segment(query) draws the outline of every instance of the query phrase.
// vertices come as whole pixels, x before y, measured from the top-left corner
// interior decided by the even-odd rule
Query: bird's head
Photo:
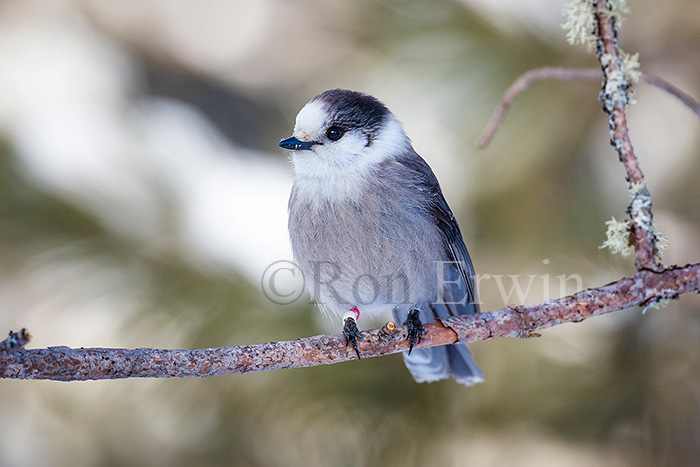
[[[373,97],[362,93],[340,89],[333,89],[317,95],[303,107],[297,116],[293,136],[282,141],[277,145],[291,152],[297,177],[325,178],[348,177],[364,174],[385,160],[403,154],[411,148],[410,142],[397,119],[393,115],[380,101]]]

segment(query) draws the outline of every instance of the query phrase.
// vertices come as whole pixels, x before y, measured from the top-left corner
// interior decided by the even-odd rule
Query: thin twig
[[[700,103],[695,100],[694,98],[677,87],[664,79],[652,74],[641,72],[640,75],[640,80],[646,83],[654,86],[670,94],[678,99],[695,114],[700,118]]]
[[[147,377],[153,378],[194,377],[228,374],[238,374],[276,369],[306,367],[342,362],[356,359],[354,351],[346,346],[341,335],[313,337],[291,341],[223,348],[184,350],[82,348],[55,347],[25,350],[0,357],[0,377],[19,379],[46,379],[66,381]],[[533,337],[536,331],[567,322],[578,322],[591,317],[634,306],[646,306],[662,300],[673,299],[684,293],[700,291],[700,263],[681,267],[669,268],[659,273],[645,270],[607,285],[526,307],[509,307],[485,313],[444,319],[438,322],[425,324],[426,332],[418,349],[460,342],[468,343],[500,337]],[[405,326],[386,326],[365,333],[365,339],[358,345],[363,357],[374,357],[408,350]]]
[[[569,81],[578,80],[601,81],[603,77],[602,71],[598,68],[585,68],[581,69],[554,67],[544,67],[533,69],[525,73],[515,80],[504,94],[486,128],[477,141],[477,147],[482,149],[489,145],[505,119],[510,107],[515,99],[535,82],[541,80],[554,80]],[[678,99],[700,118],[700,104],[692,97],[664,79],[649,73],[640,72],[640,81],[658,88],[670,94]]]
[[[488,146],[505,118],[510,107],[515,99],[532,84],[537,81],[545,79],[560,80],[568,81],[571,80],[599,80],[603,77],[600,69],[578,69],[554,67],[543,67],[530,70],[522,75],[507,89],[486,128],[477,141],[477,145],[480,149]]]

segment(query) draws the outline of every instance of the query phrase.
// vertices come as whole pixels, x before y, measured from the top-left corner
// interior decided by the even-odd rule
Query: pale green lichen
[[[633,249],[629,243],[629,221],[618,221],[613,216],[610,220],[606,222],[607,228],[606,234],[607,240],[598,248],[609,248],[613,254],[619,253],[623,258],[627,258],[633,251]]]
[[[623,19],[623,15],[627,14],[631,11],[627,5],[626,0],[608,0],[608,9],[604,11],[609,16],[615,19],[619,23]]]
[[[613,59],[613,55],[606,53],[602,54],[601,54],[599,59],[602,66],[607,67]]]
[[[586,0],[574,0],[562,10],[566,21],[562,24],[562,28],[567,32],[566,36],[568,43],[575,45],[580,44],[585,45],[588,52],[594,51],[596,45],[595,26],[594,18],[595,8],[593,4]]]
[[[667,238],[661,233],[656,230],[653,235],[654,239],[654,243],[657,253],[657,258],[660,260],[664,255],[669,243]]]
[[[631,55],[621,50],[620,50],[620,54],[623,68],[623,72],[626,80],[631,83],[638,83],[641,73],[640,69],[639,56],[638,52],[633,55]]]
[[[637,227],[648,231],[653,232],[653,221],[649,214],[651,210],[652,203],[651,198],[645,183],[632,183],[628,185],[628,191],[630,202],[629,209],[629,213],[632,220]]]
[[[628,86],[639,82],[641,73],[638,53],[631,55],[620,49],[620,56],[622,67],[623,76],[628,85]],[[627,89],[627,99],[629,105],[637,103],[633,97],[634,95],[633,89]]]
[[[611,111],[618,105],[626,106],[629,102],[627,88],[628,90],[628,85],[623,70],[619,68],[608,71],[603,92],[605,97],[604,102],[607,110]]]
[[[647,303],[642,311],[643,315],[649,309],[662,309],[666,307],[667,305],[671,303],[672,299],[670,298],[662,298],[655,301]]]
[[[628,189],[630,200],[634,199],[637,196],[646,192],[648,193],[647,186],[645,182],[636,182],[632,183],[628,183]]]
[[[646,183],[631,183],[627,185],[630,202],[628,210],[630,217],[636,228],[644,229],[652,234],[657,258],[662,258],[668,245],[668,241],[660,232],[656,231],[652,219],[650,215],[652,204],[651,198],[647,188]]]

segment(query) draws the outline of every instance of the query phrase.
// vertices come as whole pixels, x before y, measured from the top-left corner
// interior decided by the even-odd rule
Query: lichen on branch
[[[594,51],[596,46],[594,15],[595,10],[592,2],[585,0],[574,0],[562,10],[566,22],[562,24],[562,28],[566,31],[567,42],[572,45],[576,45],[580,44],[585,46],[588,52]]]
[[[638,71],[639,63],[637,54],[629,56],[620,50],[618,42],[618,24],[622,16],[628,9],[624,0],[596,0],[594,7],[594,19],[596,40],[596,53],[603,72],[603,81],[599,99],[603,104],[603,111],[607,113],[611,138],[610,143],[615,149],[626,171],[627,185],[630,203],[627,211],[629,215],[629,243],[635,250],[635,265],[638,270],[645,269],[660,270],[657,243],[659,237],[654,229],[651,198],[641,169],[630,140],[626,117],[626,108],[631,103],[630,90],[632,83],[639,78]]]
[[[630,225],[629,221],[618,221],[614,216],[610,220],[605,223],[607,227],[606,236],[606,241],[598,248],[609,248],[613,254],[620,254],[623,258],[627,258],[634,250],[630,245],[629,236]]]

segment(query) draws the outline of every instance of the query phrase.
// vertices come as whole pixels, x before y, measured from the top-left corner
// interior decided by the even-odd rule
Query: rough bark
[[[188,350],[80,348],[57,347],[23,350],[0,356],[0,377],[20,379],[46,379],[64,381],[130,378],[135,377],[169,378],[174,377],[197,377],[228,374],[239,374],[276,369],[306,367],[335,363],[356,359],[354,351],[345,345],[342,335],[312,337],[291,341],[221,348]],[[590,289],[562,298],[550,300],[529,306],[514,306],[475,315],[451,318],[425,325],[426,333],[418,348],[422,348],[461,342],[467,343],[501,337],[513,337],[526,338],[536,336],[536,331],[567,322],[578,322],[591,317],[634,306],[645,306],[667,299],[675,299],[681,294],[700,290],[700,263],[681,267],[670,268],[660,272],[644,270],[632,276],[601,287]],[[365,333],[365,339],[358,344],[364,358],[391,354],[409,349],[405,326],[388,326]]]

